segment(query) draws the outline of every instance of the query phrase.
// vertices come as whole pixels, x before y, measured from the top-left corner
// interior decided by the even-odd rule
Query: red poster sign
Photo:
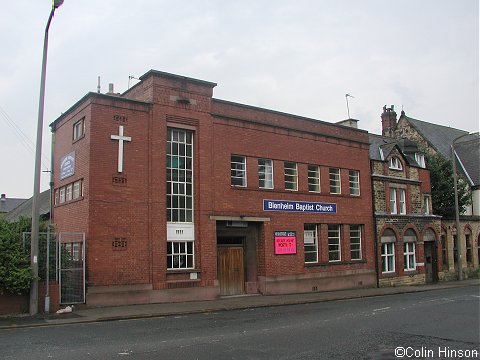
[[[274,233],[275,255],[293,254],[297,254],[296,239],[296,232],[292,231],[278,231]]]

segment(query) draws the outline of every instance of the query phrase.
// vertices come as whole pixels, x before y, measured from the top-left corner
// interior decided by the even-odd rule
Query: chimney
[[[383,113],[381,114],[382,126],[382,136],[390,137],[394,138],[394,134],[397,124],[397,115],[395,111],[394,110],[394,105],[393,105],[389,108],[388,109],[386,105],[383,108]]]
[[[108,94],[114,94],[114,85],[113,83],[109,83],[109,89]]]

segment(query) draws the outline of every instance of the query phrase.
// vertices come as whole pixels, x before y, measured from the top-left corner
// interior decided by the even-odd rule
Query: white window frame
[[[320,183],[320,166],[316,165],[308,165],[308,186],[309,192],[313,192],[317,193],[321,192]]]
[[[65,203],[65,190],[66,190],[65,186],[64,186],[59,189],[59,202],[60,204]]]
[[[186,270],[195,268],[195,246],[194,241],[167,241],[167,270]],[[191,246],[191,252],[189,252],[188,246]],[[189,267],[189,259],[191,264]],[[184,247],[182,250],[182,246]],[[181,261],[184,260],[184,262]]]
[[[73,196],[73,184],[71,183],[67,185],[66,184],[65,201],[67,202],[72,200]]]
[[[261,158],[262,159],[258,159],[258,170],[259,184],[259,188],[268,189],[273,189],[274,187],[273,168],[273,161],[274,160]]]
[[[415,153],[415,159],[418,165],[422,168],[426,168],[425,158],[424,154],[419,153]]]
[[[296,162],[286,161],[284,161],[284,180],[285,190],[292,191],[298,191],[298,167]]]
[[[399,214],[406,214],[406,190],[404,189],[399,189]]]
[[[194,223],[194,179],[193,175],[194,169],[194,131],[178,128],[168,127],[166,140],[167,148],[167,164],[166,168],[167,174],[167,179],[166,183],[167,189],[166,199],[167,223],[185,223],[190,224]]]
[[[399,158],[397,157],[393,157],[391,158],[390,159],[390,169],[397,170],[401,170],[403,169],[402,164]]]
[[[389,243],[382,243],[382,249],[381,253],[382,263],[382,273],[394,273],[395,271],[395,243],[391,242],[387,242]]]
[[[424,213],[425,215],[429,215],[431,214],[430,209],[430,196],[428,195],[424,195]]]
[[[396,188],[390,188],[390,214],[397,214],[397,200],[396,195],[397,193]]]
[[[362,225],[350,225],[350,256],[351,260],[362,260]],[[355,257],[351,255],[355,253],[359,253],[359,257]]]
[[[360,196],[360,184],[359,171],[357,170],[349,170],[349,179],[350,195],[353,196]]]
[[[78,180],[73,183],[73,199],[77,199],[81,197],[82,195],[82,180]]]
[[[329,184],[330,194],[341,194],[341,172],[340,168],[331,168],[333,167],[329,168]]]
[[[342,260],[341,253],[341,229],[340,225],[328,224],[328,254],[329,262],[339,262]],[[337,254],[337,256],[333,255]]]
[[[230,158],[231,168],[231,186],[240,187],[247,187],[247,181],[246,156],[232,154]],[[236,184],[234,180],[237,180],[240,179],[240,184]],[[234,160],[235,157],[235,162]]]
[[[304,224],[304,260],[306,264],[311,263],[318,263],[318,225],[314,224]],[[314,260],[307,261],[307,254],[314,254],[315,256]]]
[[[416,264],[415,247],[415,243],[413,242],[404,242],[403,248],[404,250],[404,270],[407,271],[412,271],[416,270]]]

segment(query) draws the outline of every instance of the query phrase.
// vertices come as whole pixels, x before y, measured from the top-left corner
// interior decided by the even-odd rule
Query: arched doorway
[[[437,241],[434,231],[430,229],[427,229],[424,234],[424,247],[425,269],[425,277],[427,283],[433,283],[438,281],[438,272],[437,249]]]

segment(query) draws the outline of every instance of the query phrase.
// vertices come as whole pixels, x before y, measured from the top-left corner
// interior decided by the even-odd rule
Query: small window
[[[399,158],[395,157],[392,157],[390,160],[390,169],[398,170],[402,170],[402,164]]]
[[[61,204],[65,202],[65,189],[66,189],[65,187],[61,187],[59,191],[59,203]]]
[[[79,180],[75,182],[74,181],[73,188],[73,199],[77,199],[83,196],[82,181],[83,180]]]
[[[362,226],[360,225],[351,225],[350,228],[350,250],[351,260],[361,260],[362,258],[362,240],[361,242],[362,236]]]
[[[318,228],[316,224],[304,224],[304,255],[305,263],[314,263],[318,261],[318,231],[317,233]]]
[[[297,163],[293,162],[289,162],[285,161],[284,164],[284,176],[285,188],[286,190],[297,191],[298,189],[298,178]]]
[[[74,123],[73,128],[73,139],[74,141],[79,139],[84,136],[85,126],[84,122],[84,118],[82,118],[82,119]]]
[[[415,243],[413,242],[407,242],[405,243],[404,244],[404,270],[409,271],[415,270],[416,269],[415,258]]]
[[[331,194],[340,194],[341,192],[341,188],[340,169],[338,168],[330,168],[329,171],[330,191]]]
[[[182,269],[194,269],[194,243],[191,241],[185,241],[183,242],[167,242],[167,270]]]
[[[394,243],[383,243],[382,246],[381,256],[382,260],[382,273],[390,273],[395,272],[395,262]]]
[[[350,195],[355,196],[359,196],[360,194],[359,174],[359,171],[355,170],[349,170],[349,181]]]
[[[424,155],[419,153],[415,153],[415,159],[418,165],[422,168],[426,168],[425,159]]]
[[[73,192],[73,184],[68,184],[66,187],[66,192],[65,199],[66,201],[70,201],[72,200]]]
[[[309,192],[320,192],[320,167],[316,165],[308,165],[308,184]]]
[[[231,186],[237,186],[244,187],[247,185],[246,172],[246,156],[232,155],[231,158]]]
[[[391,188],[390,191],[390,214],[397,214],[397,203],[396,194],[396,190],[395,188]]]
[[[340,225],[328,225],[328,244],[329,260],[330,262],[334,262],[341,261],[341,255],[340,232]]]
[[[259,187],[261,188],[272,189],[274,188],[273,181],[273,163],[271,159],[258,159],[258,165]]]

